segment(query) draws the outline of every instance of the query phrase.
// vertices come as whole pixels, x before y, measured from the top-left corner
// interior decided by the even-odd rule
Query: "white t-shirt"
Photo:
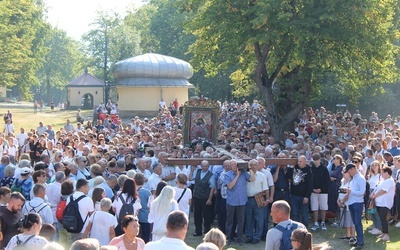
[[[267,180],[268,185],[269,187],[274,186],[274,183],[272,175],[269,169],[265,169],[261,170],[261,171],[265,176]]]
[[[21,148],[25,143],[25,142],[28,138],[28,135],[25,133],[21,133],[17,135],[16,138],[18,140],[18,144]]]
[[[94,238],[99,240],[101,246],[106,245],[108,245],[110,241],[111,241],[109,232],[111,227],[115,228],[118,224],[117,220],[114,216],[107,212],[101,211],[95,211],[88,220],[92,223],[92,226],[90,234],[90,238]]]
[[[7,136],[10,134],[8,133],[13,133],[14,131],[14,125],[12,124],[4,124],[4,135]]]
[[[380,182],[381,181],[383,181],[383,177],[382,179],[381,174],[378,174],[371,176],[369,180],[368,181],[370,185],[370,189],[371,189],[375,190]]]
[[[155,191],[159,182],[162,181],[161,177],[158,175],[154,173],[149,177],[148,182],[148,189],[151,191]]]
[[[4,150],[3,154],[8,155],[18,156],[17,155],[18,150],[16,145],[10,146],[11,145],[6,145],[5,147],[4,145]]]
[[[180,250],[193,250],[195,249],[189,246],[182,240],[175,238],[174,238],[165,237],[158,241],[152,242],[147,243],[145,247],[146,250],[163,250],[167,249]]]
[[[386,193],[377,197],[376,198],[375,200],[376,206],[382,207],[386,207],[390,209],[393,207],[394,198],[395,192],[395,183],[392,177],[391,177],[379,183],[374,193],[378,193],[381,189],[382,190],[386,191]]]
[[[115,217],[118,219],[119,214],[121,209],[123,205],[123,203],[119,197],[117,197],[114,201],[112,206],[115,208]],[[137,216],[138,210],[142,208],[139,197],[138,197],[134,203],[133,206],[133,214]],[[123,197],[123,198],[128,204],[132,202],[132,200],[127,200],[127,194],[123,193],[119,195]]]
[[[178,204],[179,210],[184,212],[189,216],[190,209],[189,202],[192,198],[192,193],[191,189],[187,188],[186,187],[186,191]],[[176,187],[174,187],[175,192],[175,196],[174,198],[178,203],[178,200],[181,196],[184,190],[184,189]]]

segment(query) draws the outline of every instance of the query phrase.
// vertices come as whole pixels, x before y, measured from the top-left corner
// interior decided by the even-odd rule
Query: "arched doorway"
[[[85,109],[93,109],[93,95],[89,93],[87,93],[83,95],[82,100],[82,108]]]

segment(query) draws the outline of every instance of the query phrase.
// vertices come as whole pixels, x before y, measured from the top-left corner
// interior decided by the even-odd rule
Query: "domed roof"
[[[191,65],[187,62],[173,57],[161,55],[159,54],[149,53],[125,59],[116,63],[113,68],[113,73],[120,85],[138,85],[134,83],[142,82],[144,84],[145,82],[149,83],[155,80],[159,83],[162,82],[166,84],[169,82],[173,85],[185,85],[190,84],[186,81],[193,76],[193,70]]]

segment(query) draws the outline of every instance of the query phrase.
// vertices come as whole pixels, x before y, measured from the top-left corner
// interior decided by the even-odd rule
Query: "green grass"
[[[49,107],[44,108],[40,114],[39,109],[37,114],[34,114],[33,109],[33,103],[25,102],[19,103],[0,103],[0,113],[2,117],[9,109],[13,115],[13,122],[15,131],[15,135],[19,133],[21,127],[24,127],[26,131],[32,128],[36,129],[39,125],[39,122],[42,121],[44,125],[51,124],[53,125],[53,130],[58,131],[65,124],[67,119],[70,119],[73,124],[76,124],[76,116],[77,110],[60,110],[56,107],[54,112],[51,112]],[[88,117],[91,119],[92,114],[92,110],[83,110],[82,113],[84,117],[86,122]],[[1,130],[3,129],[3,125],[1,125]]]
[[[384,242],[379,239],[375,236],[368,233],[366,228],[372,225],[372,221],[365,222],[363,219],[364,237],[365,245],[363,249],[368,250],[396,250],[400,249],[400,229],[393,226],[389,226],[389,232],[391,240],[390,242]],[[346,234],[346,233],[344,228],[340,228],[332,227],[328,225],[328,231],[322,231],[320,230],[313,232],[313,238],[314,244],[322,244],[320,243],[328,244],[334,249],[342,250],[343,249],[353,249],[346,241],[338,239]],[[193,217],[191,213],[191,221],[189,229],[185,241],[187,244],[195,248],[196,246],[202,242],[202,237],[194,237],[192,236],[194,232]],[[247,249],[256,250],[265,250],[265,241],[261,241],[257,244],[246,244],[243,246],[234,245],[229,247],[225,247],[225,249],[234,249],[243,250]]]

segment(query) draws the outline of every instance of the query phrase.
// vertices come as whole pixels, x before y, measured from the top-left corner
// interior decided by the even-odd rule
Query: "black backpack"
[[[369,198],[370,194],[370,185],[368,181],[366,181],[366,188],[363,199],[364,199],[364,205],[367,206],[368,206],[368,204],[370,197]]]
[[[125,216],[128,215],[133,215],[133,205],[136,200],[137,199],[133,199],[132,202],[128,203],[126,203],[125,199],[124,199],[121,194],[119,197],[121,200],[123,204],[120,211],[118,215],[118,223],[120,224]]]
[[[66,206],[64,210],[62,222],[63,227],[69,232],[72,233],[80,233],[87,219],[88,215],[86,216],[85,220],[83,220],[80,214],[79,209],[79,204],[78,204],[80,200],[86,197],[86,195],[83,195],[78,198],[74,200],[72,195],[70,195],[70,201]]]
[[[280,250],[291,250],[292,248],[291,239],[291,235],[294,230],[298,228],[298,224],[294,222],[292,222],[285,227],[284,227],[280,225],[275,226],[276,229],[282,232],[282,237],[280,241]]]

